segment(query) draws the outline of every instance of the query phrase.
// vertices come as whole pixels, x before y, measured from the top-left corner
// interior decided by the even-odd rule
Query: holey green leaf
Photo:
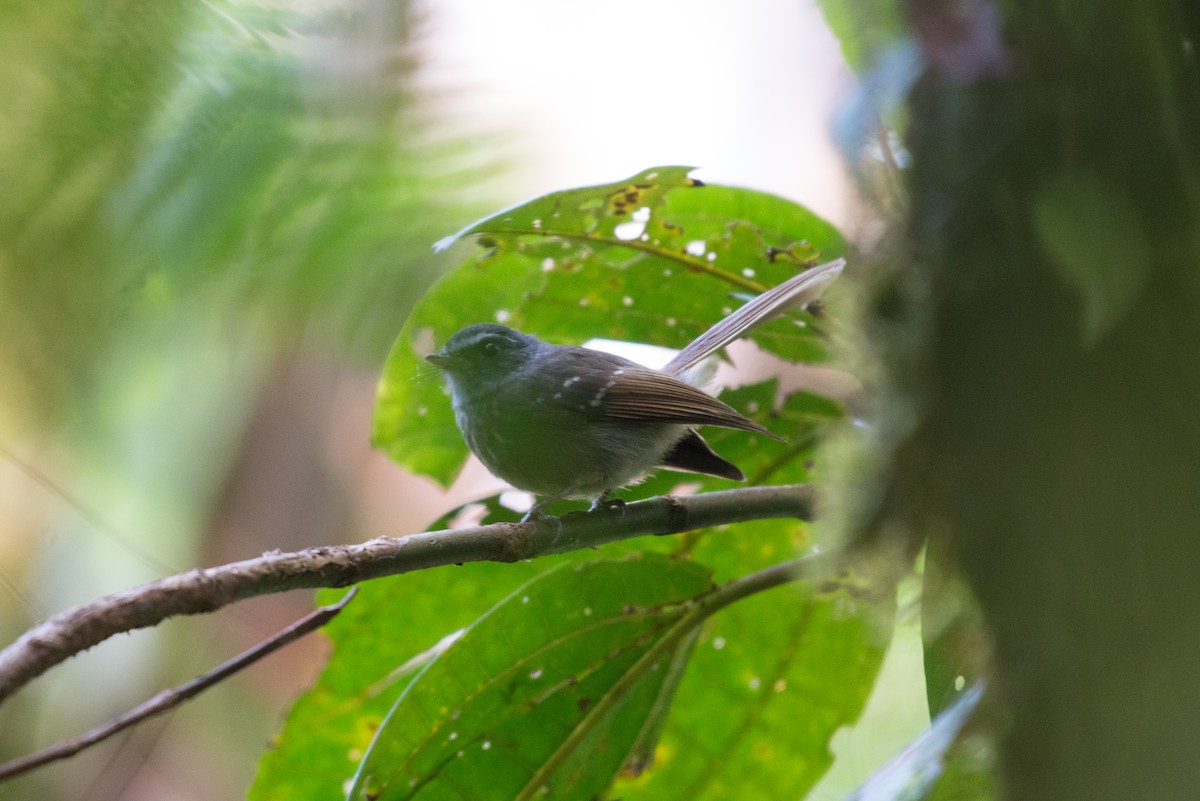
[[[501,322],[554,343],[573,344],[600,337],[681,348],[749,296],[843,252],[845,243],[834,227],[793,202],[754,190],[701,184],[689,177],[690,167],[659,167],[613,184],[553,193],[479,221],[448,240],[474,238],[479,247],[432,288],[415,309],[389,355],[379,388],[372,435],[374,444],[409,469],[448,484],[464,461],[466,448],[457,432],[440,382],[421,360],[461,327],[476,322]],[[751,336],[761,347],[792,360],[823,361],[826,348],[806,311],[765,325]]]
[[[740,801],[748,799],[802,799],[834,763],[829,741],[840,728],[853,724],[862,713],[891,638],[896,599],[891,586],[877,586],[857,575],[832,578],[817,585],[806,583],[748,597],[722,610],[703,626],[677,691],[667,722],[644,772],[627,772],[609,794],[624,801]],[[739,529],[738,537],[754,544],[761,532]]]
[[[416,673],[485,611],[547,567],[540,561],[512,564],[478,563],[447,570],[425,570],[359,584],[359,597],[323,631],[331,640],[332,654],[315,685],[294,702],[272,748],[262,756],[249,801],[305,801],[340,797],[384,719]],[[318,595],[319,603],[331,603],[345,591],[325,590]]]
[[[688,646],[700,620],[694,599],[713,589],[707,568],[656,554],[623,561],[599,561],[553,569],[524,586],[472,626],[409,685],[382,724],[361,765],[348,797],[354,801],[527,799],[531,798],[588,799],[603,791],[636,746],[645,743],[644,724],[678,679],[675,655]]]

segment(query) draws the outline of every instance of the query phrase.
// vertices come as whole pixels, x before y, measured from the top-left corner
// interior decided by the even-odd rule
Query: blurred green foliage
[[[1194,574],[1200,506],[1193,479],[1200,468],[1200,433],[1193,410],[1200,385],[1200,282],[1200,75],[1196,49],[1200,28],[1193,4],[1170,1],[1083,4],[1072,0],[969,2],[916,1],[904,4],[923,68],[908,94],[906,199],[895,248],[882,254],[863,327],[882,366],[874,454],[884,463],[869,538],[930,538],[924,614],[930,706],[943,706],[960,677],[990,674],[995,708],[985,726],[993,756],[965,753],[938,798],[1000,797],[1018,799],[1169,799],[1200,784],[1199,762],[1175,744],[1196,740],[1200,698],[1194,678],[1200,641],[1176,624],[1200,616],[1200,592]],[[968,775],[992,764],[996,776]],[[978,606],[963,602],[969,586]]]
[[[0,606],[0,629],[6,641],[36,618],[103,593],[183,570],[221,553],[217,538],[245,463],[265,451],[248,434],[271,398],[294,361],[317,360],[343,375],[380,364],[410,306],[445,265],[430,249],[434,240],[493,204],[464,201],[499,170],[498,139],[467,142],[445,129],[433,110],[439,99],[417,89],[422,19],[407,1],[300,4],[267,0],[119,0],[110,3],[0,2],[0,377],[1,498],[0,571],[9,601]],[[53,673],[8,708],[0,753],[11,757],[77,732],[158,689],[207,669],[248,628],[270,628],[250,613],[213,622],[213,631],[166,627],[133,643],[115,643]],[[4,797],[116,797],[137,770],[136,758],[106,767],[112,752],[98,752],[4,786]],[[259,510],[293,506],[304,489],[330,524],[321,539],[342,537],[341,496],[328,478],[316,493],[302,479],[325,468],[312,431],[294,427],[296,472],[276,469],[252,488]],[[224,797],[246,772],[262,733],[245,718],[271,714],[232,702],[240,718],[201,715],[212,730],[179,733],[221,745],[194,755],[199,773],[214,751],[231,758],[190,791]],[[325,399],[309,385],[301,388],[310,409]],[[265,530],[271,548],[293,531]],[[229,550],[244,555],[257,543],[237,541]],[[262,703],[254,686],[235,691]]]
[[[856,73],[862,74],[875,66],[881,54],[901,41],[906,35],[901,3],[890,0],[816,0],[827,23],[837,38],[847,63]]]
[[[0,101],[8,120],[0,134],[0,341],[6,403],[42,419],[87,398],[87,388],[106,367],[105,350],[123,333],[202,305],[207,315],[186,324],[213,327],[233,343],[309,338],[365,364],[379,360],[416,295],[437,273],[428,245],[458,216],[448,197],[467,175],[464,144],[438,136],[411,85],[416,63],[408,45],[415,24],[407,4],[376,2],[311,10],[262,2],[219,1],[210,3],[126,2],[113,4],[9,3],[0,12]]]

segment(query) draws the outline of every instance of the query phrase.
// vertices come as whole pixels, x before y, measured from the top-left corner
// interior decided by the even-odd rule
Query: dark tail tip
[[[716,476],[736,481],[745,481],[745,475],[737,466],[716,454],[697,432],[692,431],[676,443],[673,447],[663,458],[661,466],[666,468]]]

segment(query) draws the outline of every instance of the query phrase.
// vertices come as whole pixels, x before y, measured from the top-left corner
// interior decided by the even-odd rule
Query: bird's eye
[[[486,355],[494,357],[500,354],[500,347],[497,342],[488,340],[481,344],[481,349]]]

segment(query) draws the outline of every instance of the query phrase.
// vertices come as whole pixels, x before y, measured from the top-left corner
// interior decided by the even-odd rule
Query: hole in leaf
[[[618,224],[614,229],[614,236],[621,241],[631,241],[637,239],[644,233],[646,225],[644,222],[632,221],[629,221]]]

